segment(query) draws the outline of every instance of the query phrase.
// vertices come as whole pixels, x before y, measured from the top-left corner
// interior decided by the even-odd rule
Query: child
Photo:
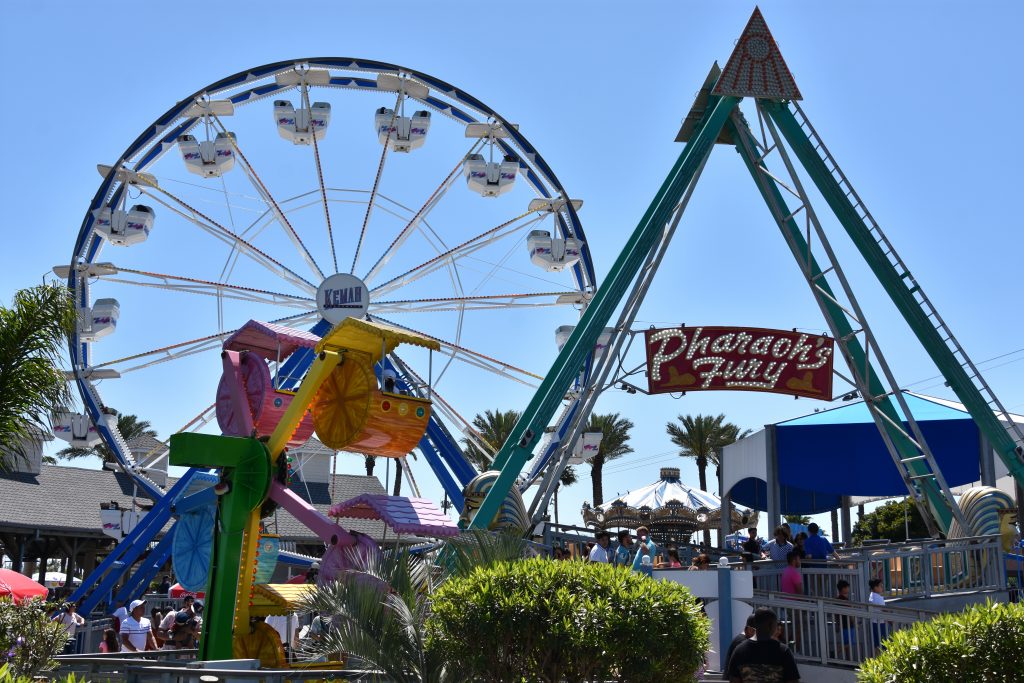
[[[117,632],[112,628],[106,628],[103,633],[103,639],[99,646],[99,653],[109,653],[118,652],[121,650],[120,641]]]

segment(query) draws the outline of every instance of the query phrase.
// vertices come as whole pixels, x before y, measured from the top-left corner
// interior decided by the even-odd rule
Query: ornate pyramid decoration
[[[772,99],[801,100],[802,96],[764,20],[759,8],[755,9],[726,65],[721,77],[713,91],[713,95]]]

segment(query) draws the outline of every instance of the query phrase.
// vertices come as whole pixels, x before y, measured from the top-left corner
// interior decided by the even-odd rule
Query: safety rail
[[[829,666],[857,666],[865,660],[877,654],[882,641],[892,633],[933,617],[935,613],[922,610],[868,604],[822,598],[804,597],[772,592],[754,595],[753,608],[770,608],[778,615],[782,629],[781,639],[786,642],[798,661]]]
[[[851,600],[864,602],[868,596],[868,582],[875,577],[882,580],[883,596],[889,599],[923,598],[958,593],[1005,590],[1007,586],[1004,554],[999,536],[983,536],[952,540],[928,540],[917,543],[856,548],[844,552],[840,560],[814,563],[808,562],[801,568],[805,596],[831,598],[836,596],[836,584],[840,579],[851,583]],[[765,560],[753,563],[754,586],[757,591],[779,592],[783,563]]]

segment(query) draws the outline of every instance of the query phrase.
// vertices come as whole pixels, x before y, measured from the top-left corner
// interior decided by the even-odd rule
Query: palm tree
[[[477,414],[472,422],[480,437],[491,450],[486,456],[475,441],[468,438],[463,439],[464,453],[469,461],[481,472],[490,469],[490,463],[493,456],[504,444],[521,415],[521,411],[511,410],[506,411],[496,410],[485,410],[484,415]],[[569,486],[577,482],[578,478],[572,466],[567,466],[559,479],[561,485]]]
[[[448,670],[441,655],[427,647],[427,619],[429,615],[431,591],[452,576],[466,576],[477,568],[522,558],[525,551],[524,540],[518,534],[475,531],[445,544],[436,559],[441,560],[432,565],[420,555],[412,555],[408,548],[395,547],[368,561],[356,561],[356,569],[346,571],[344,578],[316,588],[301,601],[300,610],[315,611],[330,621],[330,627],[320,639],[299,650],[299,657],[308,660],[345,651],[366,673],[379,672],[388,680],[398,683],[440,683],[465,680],[458,671]]]
[[[366,476],[373,476],[373,472],[376,464],[376,456],[366,455],[364,461],[364,465],[366,473]]]
[[[630,437],[629,431],[635,426],[629,419],[620,417],[620,413],[591,415],[587,431],[603,433],[597,455],[590,459],[593,499],[592,503],[595,507],[603,503],[603,467],[607,462],[621,457],[634,451],[628,444]]]
[[[60,362],[66,343],[76,324],[76,312],[73,299],[66,287],[60,284],[45,284],[17,291],[10,308],[0,307],[0,472],[10,468],[17,459],[24,458],[35,434],[49,431],[48,416],[66,409],[71,399],[68,384],[60,369]]]
[[[117,416],[117,428],[126,442],[141,436],[157,437],[157,432],[152,429],[149,421],[141,420],[135,415],[122,414],[113,411]],[[93,448],[86,449],[73,447],[67,447],[57,453],[58,458],[71,459],[92,455],[99,456],[103,461],[112,463],[117,461],[115,454],[104,441]]]
[[[709,463],[714,464],[720,482],[721,472],[721,454],[724,447],[747,435],[749,430],[740,433],[739,426],[725,422],[725,415],[711,416],[695,415],[677,416],[679,423],[667,422],[666,430],[673,444],[680,447],[679,456],[694,458],[697,464],[700,490],[707,491],[706,470]],[[710,547],[710,530],[704,529],[704,543]]]
[[[811,520],[810,516],[795,514],[788,514],[783,516],[785,522],[803,525],[807,525],[810,524]]]
[[[512,431],[521,414],[518,410],[503,411],[499,409],[494,411],[486,410],[483,415],[477,414],[472,421],[472,425],[476,430],[480,439],[489,449],[489,453],[484,452],[477,441],[468,437],[463,439],[464,453],[469,461],[479,471],[485,471],[490,468],[490,461],[505,442]]]
[[[673,444],[680,447],[680,457],[694,457],[698,470],[700,490],[707,491],[706,471],[709,463],[714,464],[720,473],[720,453],[722,448],[749,434],[749,430],[745,430],[741,433],[736,425],[725,422],[725,415],[711,416],[699,415],[693,416],[689,415],[677,417],[679,424],[669,422],[666,426],[666,430]]]

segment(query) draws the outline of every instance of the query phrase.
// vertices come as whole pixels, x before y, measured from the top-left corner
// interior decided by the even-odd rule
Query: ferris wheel
[[[102,439],[150,493],[161,494],[118,432],[110,407],[148,419],[158,414],[183,429],[200,429],[213,421],[222,342],[251,319],[321,335],[349,315],[416,331],[440,343],[438,358],[416,349],[387,360],[409,386],[429,384],[439,422],[432,438],[454,442],[476,438],[470,420],[486,409],[524,406],[556,355],[555,329],[575,320],[597,287],[590,252],[577,212],[581,202],[570,198],[548,165],[516,125],[465,92],[427,74],[390,64],[351,58],[314,58],[263,65],[222,79],[181,100],[144,130],[113,164],[99,167],[104,177],[79,229],[69,266],[55,268],[73,290],[81,315],[71,346],[72,370],[85,412],[55,418],[55,433],[76,445],[94,445]],[[270,365],[277,389],[296,389],[312,355],[297,352]]]

